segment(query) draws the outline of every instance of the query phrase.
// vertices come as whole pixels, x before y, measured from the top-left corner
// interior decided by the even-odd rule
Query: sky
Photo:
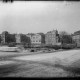
[[[11,33],[25,33],[23,34],[32,33],[36,33],[40,32],[47,33],[48,31],[57,30],[60,32],[61,31],[65,31],[69,33],[74,33],[76,31],[80,30],[80,2],[72,2],[60,1],[62,2],[56,1],[20,1],[22,2],[18,1],[14,1],[13,3],[6,3],[0,2],[0,33],[4,32],[2,31],[7,31]]]

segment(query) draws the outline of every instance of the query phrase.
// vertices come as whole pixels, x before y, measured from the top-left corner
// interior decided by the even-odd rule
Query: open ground
[[[73,77],[80,76],[80,50],[69,50],[65,51],[61,51],[50,53],[39,53],[39,54],[36,52],[37,53],[33,52],[34,53],[28,52],[26,52],[22,53],[24,52],[18,53],[20,52],[16,53],[18,52],[0,52],[0,77]]]

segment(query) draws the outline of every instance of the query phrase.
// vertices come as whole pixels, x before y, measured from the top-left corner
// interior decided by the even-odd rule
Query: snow
[[[0,47],[0,51],[15,51],[19,48],[17,47],[12,47],[2,46],[4,47]]]
[[[0,66],[3,65],[15,63],[14,61],[0,61]]]
[[[55,61],[59,60],[63,62],[63,63],[67,63],[68,64],[69,63],[70,64],[80,59],[80,50],[70,50],[66,51],[63,51],[51,53],[44,54],[30,55],[18,57],[13,58],[19,60],[24,60],[37,61],[44,61],[42,62],[47,61],[51,61],[51,62],[55,60]]]

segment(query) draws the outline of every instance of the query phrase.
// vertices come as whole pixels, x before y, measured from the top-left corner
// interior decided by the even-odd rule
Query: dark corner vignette
[[[80,0],[2,0],[2,2],[7,2],[5,3],[10,2],[11,2],[11,3],[15,1],[80,1]]]

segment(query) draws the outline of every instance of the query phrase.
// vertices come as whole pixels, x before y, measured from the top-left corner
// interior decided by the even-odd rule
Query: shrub
[[[47,45],[46,48],[52,48],[56,50],[61,49],[61,46],[57,45]]]
[[[11,47],[15,47],[16,45],[16,43],[12,42],[13,43],[9,43],[8,46]]]
[[[62,49],[72,49],[76,47],[76,45],[74,44],[63,44],[62,47]]]
[[[61,46],[57,45],[55,45],[51,47],[56,50],[61,49]]]

